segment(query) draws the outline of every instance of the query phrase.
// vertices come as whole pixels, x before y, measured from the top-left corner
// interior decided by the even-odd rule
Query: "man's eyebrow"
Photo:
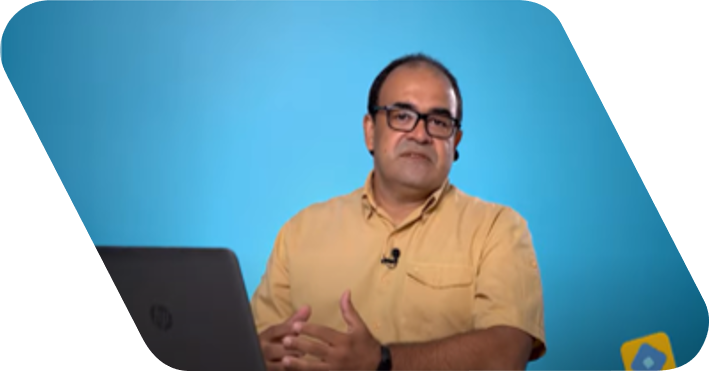
[[[429,114],[434,114],[445,115],[449,117],[453,118],[453,116],[450,110],[446,108],[434,108],[429,111]]]
[[[415,106],[409,103],[401,102],[396,102],[390,105],[397,108],[398,108],[414,110],[417,110]]]
[[[433,114],[444,115],[448,116],[452,118],[453,116],[450,110],[446,108],[438,107],[437,107],[428,111],[429,114]],[[409,103],[403,102],[396,102],[392,104],[391,105],[391,106],[404,109],[408,109],[416,111],[418,111],[417,107],[414,105]]]

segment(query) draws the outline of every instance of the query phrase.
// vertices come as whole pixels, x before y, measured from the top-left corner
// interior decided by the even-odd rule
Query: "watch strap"
[[[392,369],[392,365],[391,354],[390,349],[386,346],[383,345],[380,347],[381,351],[381,357],[380,362],[378,366],[377,371],[391,371]]]

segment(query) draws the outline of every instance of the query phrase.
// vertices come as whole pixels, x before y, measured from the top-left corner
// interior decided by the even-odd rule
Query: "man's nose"
[[[420,118],[417,122],[415,127],[413,131],[409,133],[410,137],[420,143],[427,143],[433,140],[426,130],[426,123],[424,119]]]

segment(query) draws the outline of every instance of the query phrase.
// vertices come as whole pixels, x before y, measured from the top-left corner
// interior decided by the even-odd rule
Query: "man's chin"
[[[429,192],[430,190],[435,188],[434,180],[427,176],[412,176],[408,174],[398,177],[398,183],[406,188],[423,192]]]

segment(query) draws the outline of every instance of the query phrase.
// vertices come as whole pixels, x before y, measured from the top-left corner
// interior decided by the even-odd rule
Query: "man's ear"
[[[374,147],[375,126],[373,118],[370,114],[365,114],[363,121],[363,127],[365,139],[365,144],[369,152],[373,155]]]
[[[459,153],[457,149],[458,146],[462,138],[463,133],[461,129],[456,132],[454,144],[455,152],[454,157],[454,161],[457,161],[459,158]]]

